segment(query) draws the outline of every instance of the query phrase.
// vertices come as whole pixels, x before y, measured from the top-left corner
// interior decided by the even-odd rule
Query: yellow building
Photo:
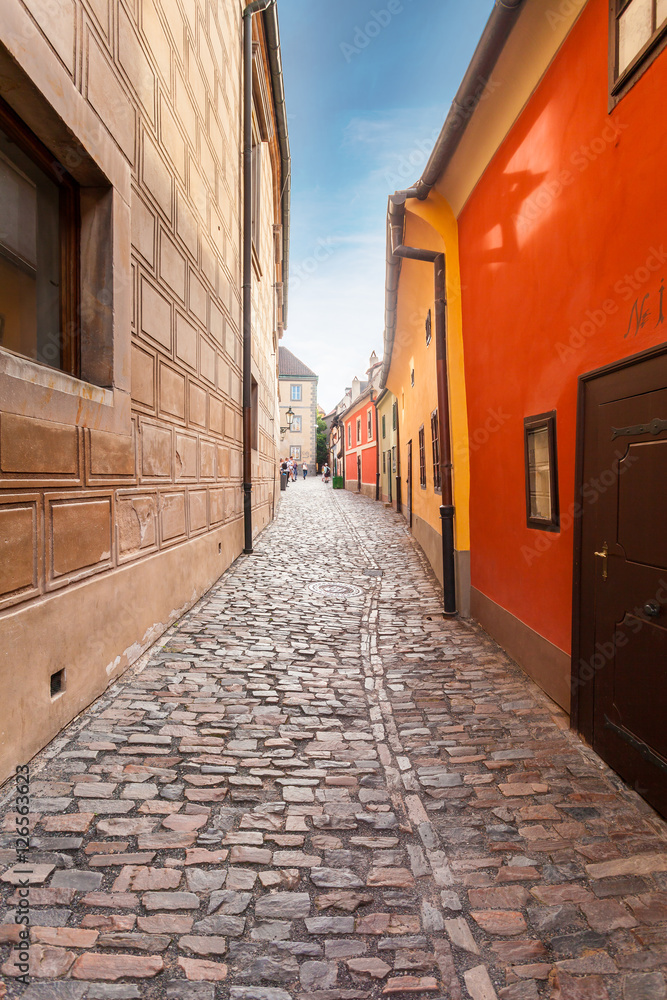
[[[388,228],[387,318],[381,386],[397,400],[396,452],[399,505],[441,584],[443,580],[443,507],[453,507],[453,558],[457,611],[468,616],[470,607],[469,475],[457,229],[457,222],[444,198],[434,191],[425,202],[399,193],[389,199]],[[446,326],[447,402],[444,408],[450,424],[444,437],[456,443],[451,460],[441,454],[443,408],[438,389],[438,325]],[[439,270],[444,286],[436,302],[433,273]],[[401,256],[402,250],[415,251],[417,259]],[[448,474],[451,478],[451,501],[446,496]]]
[[[285,347],[279,346],[279,397],[281,430],[280,457],[291,458],[298,463],[300,477],[303,464],[307,466],[308,474],[313,475],[317,473],[317,396],[318,376]],[[290,423],[287,416],[289,409],[294,414]]]

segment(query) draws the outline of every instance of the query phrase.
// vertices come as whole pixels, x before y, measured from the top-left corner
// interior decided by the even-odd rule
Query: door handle
[[[643,607],[643,613],[649,617],[658,617],[660,614],[660,606],[658,602],[654,600],[650,600],[645,603]]]
[[[602,576],[603,580],[607,580],[608,574],[608,545],[605,540],[602,550],[594,552],[594,556],[602,558],[603,562],[602,567]]]

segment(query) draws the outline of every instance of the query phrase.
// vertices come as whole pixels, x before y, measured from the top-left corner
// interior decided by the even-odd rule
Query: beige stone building
[[[98,695],[208,589],[244,548],[243,471],[243,73],[247,61],[252,95],[252,152],[248,151],[252,254],[252,309],[247,448],[252,477],[252,531],[257,532],[273,517],[278,436],[277,347],[283,329],[289,217],[289,154],[275,6],[246,17],[239,0],[2,0],[0,20],[0,677],[0,779],[29,758]],[[243,57],[244,20],[252,29],[251,58]]]
[[[317,396],[318,376],[284,346],[279,347],[279,378],[281,434],[280,457],[297,459],[300,471],[304,462],[308,465],[308,475],[314,475],[317,471],[317,449],[316,445],[317,425]],[[291,408],[294,415],[291,426],[288,426],[287,412]]]

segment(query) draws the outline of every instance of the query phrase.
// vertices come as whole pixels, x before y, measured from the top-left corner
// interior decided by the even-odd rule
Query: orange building
[[[667,146],[663,101],[667,80],[667,10],[658,0],[592,1],[557,5],[536,0],[496,6],[422,178],[415,187],[390,199],[387,307],[384,383],[401,399],[427,311],[436,307],[425,257],[406,260],[400,273],[393,254],[416,247],[443,254],[447,271],[446,350],[456,522],[469,522],[471,613],[571,716],[572,723],[603,757],[661,811],[667,810],[667,537],[664,510],[667,487],[667,254],[664,229],[664,174]],[[423,405],[410,426],[400,426],[401,462],[405,470],[405,443],[429,420]],[[434,407],[436,366],[429,361],[422,395]]]

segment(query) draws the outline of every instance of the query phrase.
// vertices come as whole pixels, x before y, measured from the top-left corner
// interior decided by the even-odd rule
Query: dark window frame
[[[656,26],[656,16],[657,0],[652,0],[652,8],[653,30],[649,39],[622,73],[618,73],[619,37],[619,22],[621,16],[633,0],[609,0],[609,110],[610,112],[635,84],[654,60],[667,46],[667,19],[660,26]]]
[[[32,362],[64,372],[76,378],[80,378],[81,364],[80,308],[81,302],[80,259],[81,232],[80,213],[80,188],[76,181],[32,131],[16,114],[6,102],[0,98],[0,128],[20,150],[34,162],[59,189],[60,285],[60,338],[61,360],[60,365],[49,365],[46,361],[20,354]]]
[[[426,471],[425,448],[425,434],[424,425],[422,424],[418,432],[419,471],[420,486],[422,489],[426,489]]]
[[[394,401],[392,408],[392,430],[396,431],[397,427],[398,411],[398,401]]]
[[[382,416],[382,439],[384,440],[386,437],[386,416],[384,413]]]
[[[431,424],[432,450],[433,474],[434,492],[441,493],[442,491],[441,470],[439,440],[439,431],[438,410],[436,409],[431,414],[430,420]]]
[[[526,522],[528,528],[553,532],[560,532],[560,524],[556,424],[556,410],[545,413],[539,414],[524,418],[524,466],[525,476]],[[548,434],[548,450],[549,458],[551,515],[549,519],[537,517],[531,514],[529,451],[529,440],[530,432],[547,428]]]
[[[427,315],[425,323],[426,342],[426,346],[429,347],[432,339],[432,318],[431,309],[429,309]]]

